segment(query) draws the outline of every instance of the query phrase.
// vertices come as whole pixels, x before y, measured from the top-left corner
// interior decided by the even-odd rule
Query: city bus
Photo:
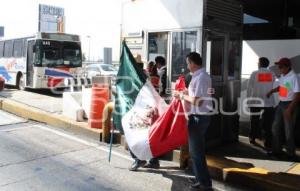
[[[79,36],[75,35],[60,33],[49,33],[39,32],[33,36],[29,36],[22,38],[0,40],[0,75],[5,80],[5,84],[16,86],[20,90],[27,88],[40,89],[46,89],[65,88],[71,85],[76,86],[81,86],[88,81],[83,77],[81,44]]]

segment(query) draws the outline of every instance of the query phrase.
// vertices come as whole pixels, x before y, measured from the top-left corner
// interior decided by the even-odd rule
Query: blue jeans
[[[191,115],[190,114],[188,123],[189,145],[189,150],[193,164],[193,170],[197,181],[204,186],[208,187],[212,187],[212,183],[208,170],[205,154],[205,137],[206,131],[210,123],[210,116],[204,115]]]
[[[296,107],[292,114],[292,118],[293,119],[289,120],[284,117],[284,113],[288,107],[290,103],[291,102],[280,102],[276,110],[276,111],[272,128],[272,137],[273,135],[272,149],[274,153],[280,153],[282,150],[282,141],[281,137],[283,129],[284,131],[286,142],[286,149],[288,154],[291,155],[295,155],[295,131],[296,121],[299,116],[299,107]]]

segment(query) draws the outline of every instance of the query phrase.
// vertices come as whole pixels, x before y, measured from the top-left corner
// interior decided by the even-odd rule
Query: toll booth
[[[121,38],[126,40],[128,46],[131,50],[133,54],[140,54],[144,62],[154,61],[156,56],[161,56],[165,57],[167,62],[168,86],[171,92],[174,88],[174,84],[179,75],[186,75],[189,73],[186,62],[186,55],[190,52],[194,51],[198,52],[202,55],[204,65],[208,73],[211,75],[214,89],[215,106],[219,112],[213,118],[207,134],[207,138],[210,145],[215,145],[225,141],[238,141],[239,117],[237,110],[240,93],[240,87],[242,35],[242,19],[243,13],[240,1],[233,0],[140,0],[134,1],[123,2],[122,7],[122,15]]]

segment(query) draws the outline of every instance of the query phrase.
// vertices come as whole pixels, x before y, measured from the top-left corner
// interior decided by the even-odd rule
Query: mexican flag
[[[116,128],[124,134],[130,149],[139,159],[144,160],[159,156],[178,147],[187,142],[187,125],[182,104],[179,100],[175,100],[169,105],[167,105],[154,88],[141,67],[136,62],[125,42],[122,43],[122,52],[119,69],[117,77],[116,86],[115,107],[113,115],[113,122]]]

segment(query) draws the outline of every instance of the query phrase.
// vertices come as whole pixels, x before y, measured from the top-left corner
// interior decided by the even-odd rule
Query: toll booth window
[[[210,74],[214,80],[222,81],[223,80],[224,56],[224,37],[215,37],[211,39],[208,41],[210,45],[209,49],[210,49],[208,57],[209,57],[208,59],[210,62],[209,67],[210,65]]]
[[[182,32],[173,32],[172,35],[172,69],[171,78],[172,82],[176,81],[177,80],[179,75],[185,75],[189,73],[186,62],[186,55],[187,55],[191,52],[196,51],[197,35],[197,31],[186,31]]]
[[[167,59],[168,45],[168,33],[166,32],[159,32],[157,33],[149,33],[148,38],[148,48],[149,56],[148,54],[149,61],[154,61],[156,56],[162,56],[166,59]]]
[[[240,77],[239,73],[240,75],[241,57],[241,41],[239,38],[231,37],[230,38],[229,42],[228,65],[228,79],[230,80],[239,79]]]

